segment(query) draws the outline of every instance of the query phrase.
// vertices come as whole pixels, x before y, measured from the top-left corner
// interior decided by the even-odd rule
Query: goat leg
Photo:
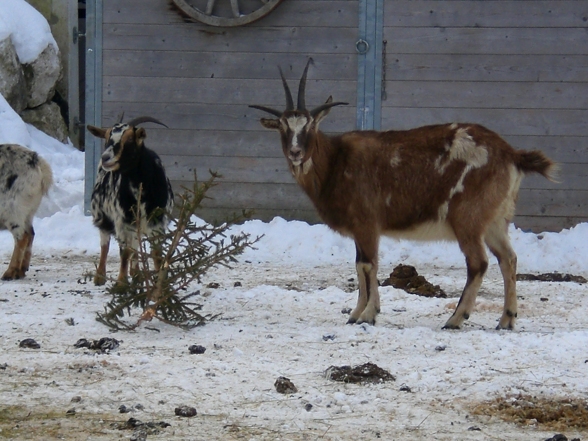
[[[99,264],[97,268],[96,273],[94,279],[94,284],[98,286],[106,284],[106,262],[109,250],[110,242],[110,234],[104,231],[100,231],[100,240],[101,250]]]
[[[508,233],[508,223],[494,223],[489,229],[485,237],[485,242],[490,250],[497,258],[503,279],[504,287],[504,305],[503,312],[498,325],[496,329],[505,329],[512,330],[514,329],[517,313],[516,278],[517,256],[510,244]]]
[[[2,280],[10,280],[19,279],[24,277],[24,273],[22,270],[22,263],[27,246],[29,242],[29,235],[25,232],[20,239],[14,238],[15,243],[10,263],[8,268],[2,277]]]
[[[24,235],[28,236],[28,239],[24,253],[23,259],[21,265],[21,270],[24,277],[30,266],[30,262],[32,254],[32,245],[34,240],[35,234],[32,224]]]
[[[488,262],[484,248],[481,242],[475,240],[464,246],[464,242],[460,242],[460,246],[466,257],[467,275],[467,281],[457,306],[456,310],[444,326],[443,329],[460,329],[464,321],[468,319],[474,308],[477,294],[481,285],[488,266]]]
[[[120,265],[119,274],[116,283],[118,286],[128,283],[128,270],[130,261],[132,257],[133,252],[131,248],[122,243],[120,245]]]
[[[356,324],[367,323],[374,325],[376,316],[380,311],[380,301],[378,289],[377,273],[377,242],[375,247],[371,247],[372,251],[370,254],[376,257],[369,258],[363,250],[356,242],[356,268],[358,277],[359,289],[357,306],[352,312],[347,323],[349,324],[358,323]]]

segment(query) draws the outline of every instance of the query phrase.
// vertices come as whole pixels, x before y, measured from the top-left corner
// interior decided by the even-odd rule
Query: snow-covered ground
[[[171,425],[148,433],[147,439],[176,440],[213,439],[279,440],[419,439],[436,440],[543,440],[555,432],[530,420],[522,426],[504,422],[497,416],[478,416],[472,410],[484,400],[521,394],[551,398],[588,398],[588,295],[586,286],[574,283],[518,282],[520,308],[517,331],[511,332],[493,330],[502,310],[502,280],[494,261],[483,285],[474,314],[461,331],[440,330],[454,308],[465,280],[465,264],[455,243],[422,244],[384,239],[381,248],[381,280],[399,263],[415,265],[420,273],[449,293],[446,299],[416,297],[391,287],[381,287],[382,309],[376,326],[348,326],[342,309],[354,307],[357,294],[353,243],[321,226],[275,219],[271,222],[250,221],[238,228],[254,236],[265,235],[255,247],[246,251],[232,269],[213,269],[196,289],[205,313],[222,314],[205,326],[187,331],[153,321],[133,332],[114,333],[94,319],[109,299],[103,287],[95,287],[86,275],[93,270],[99,254],[99,237],[89,218],[83,215],[83,154],[50,138],[20,120],[0,96],[0,143],[17,142],[39,152],[52,165],[56,183],[38,213],[32,265],[26,279],[0,283],[0,439],[31,440],[61,439],[76,440],[146,439],[139,433],[116,426],[132,417],[145,422],[165,422]],[[519,256],[519,272],[538,273],[555,271],[588,277],[588,224],[581,224],[570,230],[536,235],[511,228],[512,243]],[[394,374],[397,381],[374,385],[341,384],[325,378],[324,371],[331,366],[356,365],[372,362]],[[106,355],[72,346],[79,339],[98,340],[103,337],[117,338],[121,346]],[[13,243],[9,232],[0,235],[0,272],[7,266]],[[279,376],[289,377],[299,392],[283,396],[275,390],[274,383]],[[176,407],[183,405],[196,407],[198,415],[190,419],[173,415]],[[7,16],[7,6],[19,8],[22,0],[0,1],[0,18]],[[20,348],[18,342],[31,337],[41,345],[39,349]],[[31,46],[44,38],[20,39],[29,53],[41,49]],[[564,434],[586,439],[588,432],[569,427]],[[116,272],[117,246],[112,247],[109,271]],[[191,355],[188,346],[204,345],[205,354]],[[42,26],[34,28],[48,41]],[[220,284],[218,288],[208,288],[210,281]],[[133,412],[120,413],[121,404]]]

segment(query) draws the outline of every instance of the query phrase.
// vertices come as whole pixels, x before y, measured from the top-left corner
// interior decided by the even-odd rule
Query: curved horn
[[[278,117],[280,117],[282,116],[282,112],[264,106],[256,105],[249,105],[250,108],[253,108],[261,110],[269,113]]]
[[[335,106],[342,105],[347,105],[350,103],[344,102],[332,102],[332,98],[330,96],[326,103],[323,104],[313,109],[310,113],[313,118],[319,113],[325,110]]]
[[[308,68],[311,62],[313,61],[312,58],[309,58],[300,81],[298,92],[297,110],[306,110],[305,103],[305,90],[307,74]]]
[[[158,124],[168,128],[168,126],[160,121],[154,118],[147,116],[142,116],[135,118],[128,122],[126,123],[130,126],[134,127],[138,125],[146,122],[150,122]]]
[[[124,111],[120,114],[118,123],[122,123],[123,121],[125,111],[124,113]]]
[[[291,93],[285,78],[284,77],[281,67],[278,66],[280,74],[283,84],[286,96],[287,106],[286,105],[286,110],[294,110],[293,101]]]

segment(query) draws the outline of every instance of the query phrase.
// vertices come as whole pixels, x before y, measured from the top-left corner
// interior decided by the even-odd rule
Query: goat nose
[[[290,151],[290,155],[295,158],[297,158],[301,156],[302,152],[303,151],[299,148],[291,148]]]

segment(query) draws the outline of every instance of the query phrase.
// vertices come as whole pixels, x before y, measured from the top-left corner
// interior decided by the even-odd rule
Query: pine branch
[[[200,183],[195,179],[192,189],[184,188],[184,192],[177,198],[178,215],[174,218],[168,212],[168,217],[171,221],[167,230],[146,236],[143,231],[143,226],[147,223],[140,217],[140,210],[135,210],[135,225],[139,247],[135,251],[131,264],[136,267],[128,284],[116,284],[108,289],[113,298],[105,307],[105,313],[97,315],[97,320],[115,330],[134,329],[143,322],[156,318],[162,322],[187,328],[203,325],[206,321],[215,318],[219,314],[204,316],[197,312],[203,306],[192,301],[200,292],[181,295],[192,283],[201,281],[201,277],[214,267],[222,266],[229,267],[245,249],[251,246],[261,238],[252,239],[245,233],[228,235],[228,231],[231,226],[250,217],[250,213],[244,212],[240,215],[235,215],[220,225],[205,224],[194,214],[206,197],[206,192],[216,184],[214,180],[220,176],[212,171],[211,176],[207,181]],[[129,324],[122,320],[125,314],[130,317],[132,309],[141,308],[142,312],[138,320],[133,324]],[[151,268],[149,264],[153,257],[157,263]],[[138,207],[142,203],[139,196]]]

